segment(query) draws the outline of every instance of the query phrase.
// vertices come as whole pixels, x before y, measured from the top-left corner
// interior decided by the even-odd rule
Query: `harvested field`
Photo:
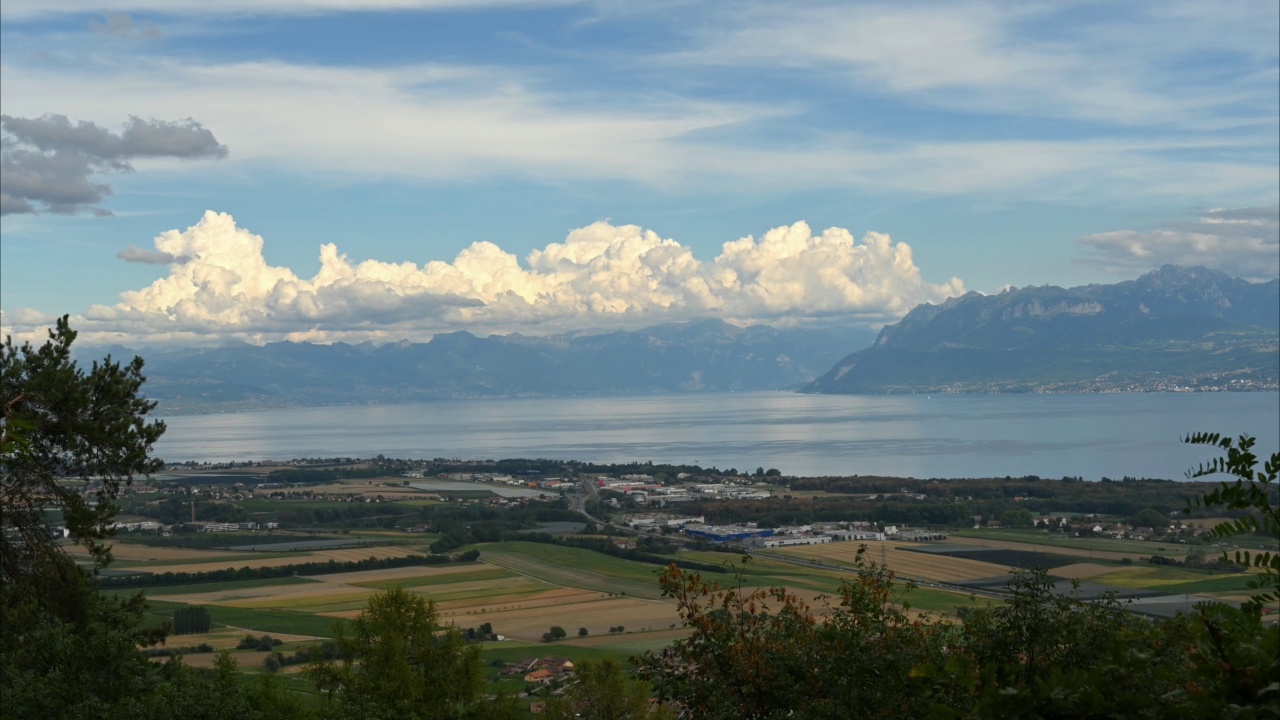
[[[575,647],[597,647],[601,646],[633,652],[641,652],[641,650],[632,650],[632,644],[629,640],[635,640],[634,644],[645,645],[656,643],[663,647],[690,634],[691,630],[687,628],[679,627],[673,629],[665,629],[634,633],[614,634],[616,633],[593,634],[586,637],[575,637],[561,641],[560,645],[567,645]]]
[[[355,538],[344,538],[342,539],[316,539],[257,543],[253,544],[228,546],[226,550],[242,552],[300,552],[333,549],[356,548],[375,545],[386,540]]]
[[[386,580],[351,583],[375,589],[386,589],[392,587],[401,587],[407,589],[443,585],[451,585],[451,590],[456,588],[460,584],[477,581],[490,581],[520,577],[504,568],[482,565],[483,569],[478,569],[471,572],[434,575]],[[424,590],[420,592],[431,592]]]
[[[246,567],[253,568],[274,567],[304,563],[317,562],[326,562],[331,558],[315,554],[301,554],[284,557],[276,557],[230,560],[219,562],[191,562],[180,564],[149,566],[144,569],[148,572],[154,574],[162,574],[166,572],[205,572],[230,568],[239,568]]]
[[[357,561],[375,557],[380,559],[389,558],[396,558],[420,555],[422,554],[412,549],[400,546],[374,546],[349,549],[341,549],[317,551],[315,554],[325,559],[331,559],[341,562]]]
[[[480,580],[447,585],[434,585],[410,589],[425,596],[441,605],[462,602],[473,604],[477,601],[488,601],[495,602],[497,598],[513,596],[518,597],[547,590],[553,586],[538,580],[522,576],[516,576],[497,581],[491,580]]]
[[[282,586],[274,588],[262,588],[249,591],[225,591],[210,593],[206,595],[184,595],[168,597],[155,594],[155,599],[201,604],[210,604],[234,607],[267,609],[306,610],[310,607],[355,602],[362,607],[367,597],[374,594],[372,590],[340,584],[314,583],[302,589],[292,586]]]
[[[241,651],[232,653],[233,657],[241,670],[262,669],[264,661],[271,652],[265,651]],[[204,668],[213,668],[219,653],[214,652],[189,655],[184,655],[181,662],[189,667]]]
[[[218,554],[213,554],[211,559],[203,561],[195,560],[180,564],[154,565],[140,568],[154,574],[161,574],[167,572],[204,572],[229,568],[251,568],[274,567],[297,564],[334,561],[345,562],[364,560],[372,557],[381,559],[403,557],[420,554],[411,549],[397,546],[374,546],[355,549],[337,549],[267,557],[228,556],[223,552],[224,560],[217,561]]]
[[[513,638],[535,641],[552,625],[560,625],[572,633],[579,627],[586,627],[592,635],[608,635],[608,627],[621,625],[635,631],[642,628],[663,629],[680,622],[674,604],[630,598],[602,596],[598,593],[583,593],[573,596],[537,596],[523,603],[509,603],[503,606],[510,609],[481,612],[473,609],[472,614],[456,611],[442,611],[442,618],[456,622],[459,626],[468,627],[489,621],[496,632]]]
[[[226,628],[219,630],[202,634],[180,635],[170,635],[165,644],[157,647],[168,647],[173,648],[208,644],[216,650],[233,649],[240,643],[246,634],[252,634],[256,636],[264,633],[252,632],[236,628]],[[318,639],[314,636],[273,633],[268,633],[274,638],[286,643],[295,642],[306,642]]]
[[[359,585],[390,580],[413,578],[436,577],[467,573],[487,569],[488,566],[478,563],[454,563],[452,564],[411,566],[398,568],[389,568],[330,574],[323,576],[325,582]]]
[[[927,580],[945,582],[1000,576],[1009,573],[1009,567],[991,563],[913,551],[907,548],[920,547],[920,544],[902,543],[879,543],[870,547],[864,557],[868,562],[884,563],[903,580],[922,578]],[[770,552],[782,555],[838,564],[853,565],[859,547],[858,543],[844,542],[776,549]]]
[[[206,550],[152,546],[114,542],[112,549],[114,559],[120,561],[150,561],[157,560],[214,561],[232,554],[224,550]],[[76,545],[63,548],[69,553],[75,556],[88,557],[88,552],[83,546]]]

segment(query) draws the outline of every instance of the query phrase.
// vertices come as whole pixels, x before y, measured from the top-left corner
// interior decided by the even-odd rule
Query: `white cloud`
[[[1086,261],[1110,271],[1128,274],[1135,269],[1146,270],[1168,264],[1208,266],[1249,280],[1264,281],[1280,276],[1280,207],[1210,210],[1193,222],[1171,223],[1155,230],[1121,230],[1088,235],[1078,241],[1091,253]]]
[[[49,0],[7,0],[1,7],[0,16],[10,20],[43,18],[67,14],[144,12],[172,15],[307,15],[344,12],[423,11],[469,9],[480,7],[529,6],[549,6],[571,4],[578,0],[221,0],[217,2],[202,2],[198,0]]]
[[[6,62],[0,94],[7,111],[56,107],[75,116],[110,121],[146,107],[151,114],[182,108],[180,116],[197,116],[234,150],[234,162],[280,162],[296,170],[382,178],[459,179],[520,174],[538,179],[628,179],[656,185],[669,184],[674,173],[689,170],[679,143],[691,134],[778,113],[736,104],[639,95],[588,102],[537,89],[537,82],[520,70],[442,65],[419,65],[384,68],[310,66],[275,61],[196,65],[156,57],[143,64],[132,58],[115,67],[96,64],[93,69],[33,68]]]
[[[37,114],[53,109],[102,122],[124,121],[141,106],[153,115],[198,116],[235,154],[224,162],[229,173],[269,164],[345,182],[392,178],[430,181],[520,176],[538,181],[625,180],[676,191],[766,192],[845,187],[944,194],[1003,193],[1054,201],[1097,194],[1210,198],[1245,197],[1247,202],[1271,201],[1279,174],[1273,162],[1258,160],[1255,137],[1156,136],[1110,139],[1094,136],[1060,140],[891,140],[832,130],[810,145],[768,146],[722,138],[717,131],[759,122],[788,123],[798,108],[779,103],[752,105],[639,93],[588,100],[547,89],[523,70],[425,64],[386,68],[308,66],[279,62],[194,65],[156,57],[145,62],[71,69],[3,63],[0,97],[7,110]],[[1207,153],[1226,158],[1213,163],[1199,158]],[[804,118],[794,117],[796,129],[804,128]],[[138,161],[154,168],[166,161]]]
[[[1119,124],[1208,129],[1259,123],[1274,128],[1275,37],[1280,28],[1280,14],[1273,3],[1240,4],[1229,9],[1203,3],[1129,3],[1100,12],[1084,3],[1056,2],[866,3],[807,5],[767,3],[733,6],[714,21],[692,25],[693,46],[665,58],[671,64],[787,69],[826,79],[831,83],[910,99],[914,102],[981,115],[1003,114],[1088,120]],[[1235,56],[1260,73],[1213,74],[1203,57],[1224,58]]]
[[[154,239],[156,257],[187,258],[146,288],[123,293],[115,306],[93,306],[72,322],[90,340],[135,342],[198,341],[232,338],[256,341],[305,338],[319,341],[424,339],[440,331],[467,329],[477,332],[545,332],[617,326],[633,327],[662,321],[714,317],[740,322],[803,323],[836,319],[871,325],[894,320],[920,302],[936,302],[965,291],[959,278],[937,286],[923,281],[908,246],[872,232],[858,243],[849,231],[835,227],[815,235],[804,222],[772,229],[758,240],[750,237],[724,243],[721,254],[709,262],[699,261],[686,246],[639,227],[598,222],[570,233],[565,240],[531,252],[524,263],[492,242],[478,242],[463,250],[452,262],[394,263],[370,260],[354,264],[331,243],[320,247],[321,269],[310,280],[265,262],[262,238],[236,225],[231,215],[209,212],[186,231],[171,230]],[[22,309],[3,318],[17,336],[36,334],[45,317]]]

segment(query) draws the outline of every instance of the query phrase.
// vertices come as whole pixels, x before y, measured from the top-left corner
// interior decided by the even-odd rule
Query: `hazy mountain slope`
[[[875,334],[861,329],[801,330],[757,326],[742,328],[713,320],[657,326],[637,331],[531,337],[519,335],[478,337],[466,332],[442,334],[425,343],[398,343],[381,346],[339,344],[275,343],[262,346],[235,344],[217,348],[152,350],[145,352],[148,394],[169,411],[231,409],[255,407],[402,402],[446,398],[479,397],[639,394],[697,391],[736,391],[793,388],[814,379],[852,346],[869,345]],[[78,353],[85,358],[103,357],[105,348],[84,348]],[[116,358],[134,354],[127,348],[110,348]]]
[[[1166,266],[1129,282],[1073,288],[1031,287],[987,297],[974,292],[938,305],[919,305],[897,324],[884,328],[872,347],[849,355],[804,390],[829,393],[1087,391],[1209,389],[1275,389],[1280,377],[1280,280],[1255,285],[1206,268]]]

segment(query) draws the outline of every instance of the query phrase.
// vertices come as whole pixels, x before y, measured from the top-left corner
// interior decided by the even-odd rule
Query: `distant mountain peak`
[[[1280,360],[1276,351],[1280,327],[1280,282],[1251,283],[1208,268],[1167,265],[1135,279],[1110,285],[1026,287],[988,296],[972,293],[934,305],[918,305],[899,322],[885,327],[871,348],[848,356],[806,389],[816,392],[909,392],[1066,390],[1073,391],[1201,387],[1223,389],[1254,389],[1280,386]]]

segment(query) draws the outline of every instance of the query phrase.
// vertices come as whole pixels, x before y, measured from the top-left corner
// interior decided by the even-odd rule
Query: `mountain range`
[[[640,330],[530,337],[518,334],[478,337],[465,331],[437,335],[427,343],[361,344],[274,343],[258,346],[240,343],[213,348],[151,349],[145,352],[146,395],[160,403],[161,412],[193,412],[274,407],[385,403],[485,397],[617,395],[794,389],[818,376],[852,348],[870,345],[875,332],[860,328],[782,329],[765,326],[739,327],[716,319],[660,325]],[[119,346],[81,349],[79,358],[132,357],[134,350]]]
[[[884,328],[872,346],[851,354],[802,390],[821,393],[1069,392],[1225,390],[1278,389],[1280,379],[1280,281],[1253,283],[1205,268],[1168,265],[1133,280],[1112,284],[1065,288],[1049,286],[1012,289],[992,296],[972,292],[936,305],[918,305],[899,322]]]
[[[428,342],[387,344],[237,343],[211,348],[167,348],[146,350],[146,392],[167,413],[346,404],[370,404],[487,397],[629,395],[793,389],[816,393],[1076,392],[1224,390],[1274,390],[1280,387],[1280,281],[1252,283],[1201,267],[1166,266],[1133,280],[1108,285],[1027,287],[990,295],[972,292],[937,305],[923,304],[877,334],[862,328],[811,329],[737,326],[717,320],[665,324],[634,331],[588,332],[536,337],[517,334],[480,337],[464,331],[437,335]],[[133,350],[119,346],[77,349],[79,358],[132,357]]]

